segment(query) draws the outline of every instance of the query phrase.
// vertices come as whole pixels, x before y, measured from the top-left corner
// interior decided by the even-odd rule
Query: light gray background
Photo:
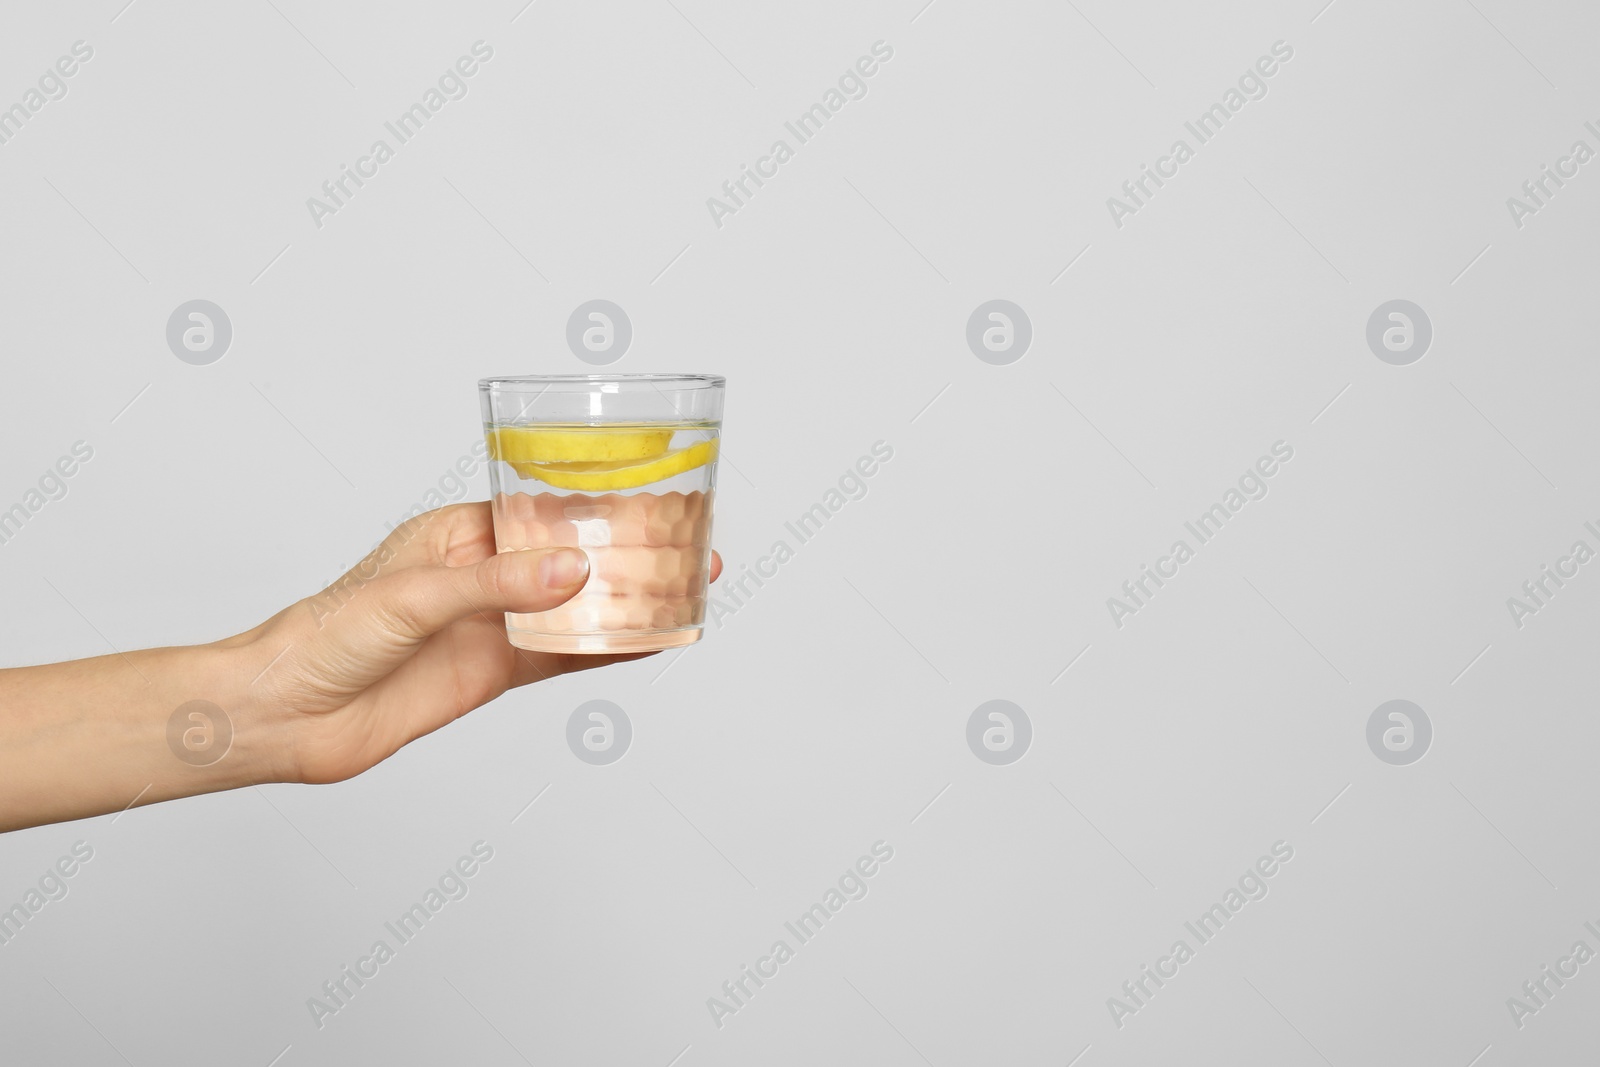
[[[1590,964],[1520,1030],[1505,1003],[1600,920],[1593,684],[1600,567],[1589,565],[1519,630],[1505,602],[1600,519],[1594,453],[1597,161],[1517,229],[1505,202],[1600,119],[1599,8],[1574,2],[1033,3],[666,0],[409,5],[110,0],[7,7],[0,39],[0,104],[10,104],[80,38],[95,56],[0,154],[0,344],[5,352],[0,507],[10,506],[80,438],[96,456],[0,553],[7,665],[216,638],[249,627],[354,562],[473,445],[480,375],[586,370],[564,345],[567,315],[595,297],[627,309],[635,340],[615,370],[724,372],[730,388],[715,541],[733,569],[755,560],[878,439],[895,458],[743,608],[689,651],[517,691],[345,785],[244,790],[0,837],[0,905],[10,906],[78,839],[96,856],[0,955],[0,1062],[84,1064],[570,1063],[1466,1064],[1570,1064],[1595,1046],[1600,965]],[[1296,450],[1269,487],[1120,630],[1105,603],[1279,439]],[[895,50],[868,88],[719,230],[704,204],[879,39]],[[317,229],[304,204],[480,38],[495,57],[345,208]],[[321,1030],[305,1004],[480,838],[496,858]],[[880,838],[895,858],[723,1028],[706,1002]],[[1137,215],[1114,227],[1105,203],[1280,39],[1295,56]],[[1295,858],[1134,1017],[1115,1027],[1106,1004],[1279,839]],[[585,765],[564,744],[567,715],[588,699],[615,700],[633,719],[633,749],[611,766]],[[991,699],[1013,700],[1032,718],[1032,750],[1009,767],[982,763],[966,746],[967,717]],[[1435,340],[1417,364],[1391,367],[1366,348],[1368,314],[1399,297],[1428,311]],[[214,366],[180,363],[164,340],[172,309],[199,297],[226,309],[235,338]],[[1364,740],[1372,709],[1400,697],[1426,709],[1435,738],[1420,763],[1391,767]],[[992,367],[966,347],[967,316],[991,298],[1024,307],[1035,337],[1020,362]]]

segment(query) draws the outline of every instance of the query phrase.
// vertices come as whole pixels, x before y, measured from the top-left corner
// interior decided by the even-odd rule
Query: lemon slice
[[[510,465],[523,477],[538,480],[557,488],[586,492],[635,488],[668,478],[705,465],[716,459],[717,441],[709,440],[671,451],[657,457],[641,461],[586,461],[542,463],[511,461]]]
[[[666,453],[675,432],[673,428],[655,429],[574,426],[554,428],[502,427],[491,430],[488,436],[489,455],[493,459],[512,463],[554,463],[636,461],[654,458]]]

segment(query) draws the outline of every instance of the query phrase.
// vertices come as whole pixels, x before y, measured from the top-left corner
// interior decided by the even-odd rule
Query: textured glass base
[[[680,647],[695,643],[701,638],[702,626],[669,630],[622,631],[588,634],[554,634],[534,632],[508,627],[508,638],[513,645],[526,650],[556,653],[599,654],[656,651]]]

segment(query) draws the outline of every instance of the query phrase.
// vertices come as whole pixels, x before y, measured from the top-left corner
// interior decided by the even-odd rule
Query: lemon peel
[[[674,433],[674,429],[595,427],[497,427],[487,434],[490,459],[509,462],[515,467],[521,464],[617,462],[633,462],[655,458],[666,454]]]
[[[508,461],[515,471],[524,478],[536,479],[554,487],[584,492],[617,490],[635,488],[669,478],[712,462],[717,456],[717,441],[709,439],[647,459],[550,462]]]

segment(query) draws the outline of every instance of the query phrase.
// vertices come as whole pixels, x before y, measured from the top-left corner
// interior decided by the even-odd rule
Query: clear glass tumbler
[[[602,653],[653,651],[697,642],[703,630],[710,562],[713,501],[725,379],[714,375],[621,374],[532,376],[483,379],[478,385],[489,451],[493,517],[499,552],[560,546],[581,548],[589,555],[590,579],[578,595],[560,607],[540,613],[507,614],[508,638],[517,647],[545,652]]]

